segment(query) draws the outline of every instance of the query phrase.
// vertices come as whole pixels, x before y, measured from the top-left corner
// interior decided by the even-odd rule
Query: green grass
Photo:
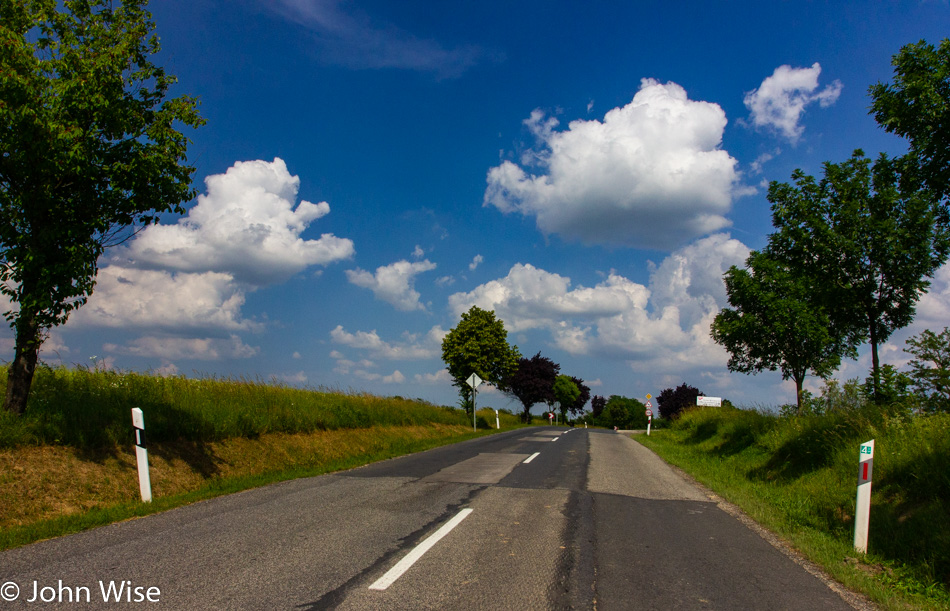
[[[495,410],[484,408],[477,412],[478,431],[473,431],[471,417],[461,410],[410,399],[297,388],[242,379],[193,379],[91,370],[42,367],[37,371],[26,412],[19,416],[0,411],[0,550],[275,482],[323,474],[492,433],[495,425]],[[144,410],[154,500],[150,505],[138,501],[131,417],[133,406]],[[503,430],[522,426],[517,416],[504,411],[499,415]],[[6,368],[0,368],[0,393],[5,390]]]
[[[136,499],[102,503],[85,511],[29,520],[25,523],[0,529],[0,551],[46,539],[66,535],[117,522],[161,512],[195,502],[292,479],[321,475],[351,468],[488,434],[486,430],[475,432],[469,429],[459,433],[459,427],[452,427],[452,431],[421,439],[405,433],[408,427],[393,427],[376,431],[373,435],[371,447],[353,447],[340,450],[336,458],[322,459],[317,456],[298,458],[302,464],[271,464],[258,473],[254,471],[262,465],[256,464],[236,469],[237,474],[224,477],[207,477],[200,486],[185,492],[164,496],[156,495],[150,504]],[[133,482],[129,487],[134,497],[138,495],[137,485]],[[0,499],[5,496],[0,489]]]
[[[313,389],[302,389],[242,379],[163,377],[142,374],[44,367],[37,370],[26,413],[19,417],[0,412],[0,447],[52,444],[91,448],[127,443],[131,434],[131,408],[140,407],[144,413],[148,441],[189,440],[207,442],[236,437],[248,437],[277,432],[291,433],[386,426],[402,426],[435,423],[463,425],[469,421],[461,410],[398,397],[378,397],[362,393],[347,393]],[[0,373],[0,392],[5,391],[6,373],[5,368]]]
[[[756,520],[783,536],[836,578],[888,608],[950,608],[950,415],[911,417],[873,408],[817,416],[781,417],[754,411],[725,408],[698,408],[685,413],[667,430],[637,439],[751,515]],[[861,555],[853,550],[853,527],[859,444],[875,438],[874,475],[868,556]]]

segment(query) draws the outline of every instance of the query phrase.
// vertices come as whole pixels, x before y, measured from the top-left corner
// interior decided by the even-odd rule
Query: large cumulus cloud
[[[715,234],[675,251],[654,270],[648,287],[613,272],[594,287],[572,286],[571,279],[527,264],[515,264],[505,277],[487,282],[470,291],[453,294],[448,302],[456,317],[474,305],[495,311],[509,331],[516,333],[535,329],[549,334],[552,345],[574,355],[595,355],[628,360],[640,367],[695,367],[726,363],[726,352],[712,342],[709,329],[713,318],[726,303],[722,274],[732,265],[742,265],[750,250],[741,243],[724,234]]]
[[[535,217],[540,231],[589,244],[610,244],[671,250],[677,246],[730,225],[725,216],[731,206],[738,180],[736,160],[720,147],[727,120],[724,111],[714,103],[690,100],[681,85],[644,79],[637,94],[628,105],[610,110],[601,121],[573,120],[566,130],[558,130],[558,121],[536,110],[525,123],[538,140],[538,146],[522,155],[521,166],[509,160],[489,170],[484,205]]]
[[[178,223],[148,226],[127,245],[116,250],[99,271],[96,290],[71,319],[70,326],[107,327],[146,335],[126,340],[124,344],[108,343],[107,351],[140,356],[199,359],[246,358],[255,355],[258,349],[245,345],[237,333],[261,330],[261,324],[242,315],[246,294],[286,280],[314,265],[326,265],[353,257],[353,241],[326,233],[313,240],[302,235],[313,223],[330,213],[328,203],[296,202],[301,179],[290,173],[284,161],[276,157],[272,162],[260,160],[237,162],[223,174],[211,175],[205,180],[207,191]]]

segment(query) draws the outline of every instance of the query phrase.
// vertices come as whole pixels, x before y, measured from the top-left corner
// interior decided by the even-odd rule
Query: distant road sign
[[[478,387],[482,383],[482,379],[474,372],[467,380],[468,385],[474,389]]]
[[[644,414],[648,417],[652,417],[653,413],[651,409],[647,409]]]
[[[648,401],[645,406],[647,409],[651,409],[653,407],[651,402],[649,401]]]

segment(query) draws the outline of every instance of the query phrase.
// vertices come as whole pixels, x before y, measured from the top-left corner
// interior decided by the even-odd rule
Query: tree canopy
[[[564,375],[558,375],[552,388],[555,401],[559,405],[559,410],[562,416],[566,417],[568,410],[580,396],[580,390],[571,377]]]
[[[916,302],[929,286],[929,277],[946,261],[950,238],[946,227],[936,221],[940,213],[931,193],[900,179],[905,166],[882,154],[873,164],[860,150],[856,150],[850,159],[841,163],[824,163],[824,177],[819,182],[797,169],[793,174],[794,184],[771,182],[768,198],[772,204],[774,232],[769,238],[768,253],[793,273],[810,277],[817,301],[824,307],[835,329],[846,334],[852,348],[867,340],[871,345],[873,378],[879,379],[878,347],[895,330],[906,326],[913,320]]]
[[[571,375],[571,379],[577,387],[579,391],[578,397],[575,400],[568,408],[568,410],[571,414],[578,415],[582,413],[587,403],[590,399],[590,387],[585,384],[583,380]]]
[[[660,416],[665,419],[671,419],[687,408],[696,405],[696,398],[704,394],[696,388],[684,383],[677,387],[664,389],[657,397],[657,404]]]
[[[606,402],[603,412],[597,423],[608,428],[616,426],[620,429],[630,430],[645,429],[647,425],[647,418],[645,414],[645,405],[637,399],[612,394]]]
[[[606,400],[603,396],[595,395],[591,400],[592,418],[596,419],[600,416],[603,411],[606,404]]]
[[[550,358],[542,356],[539,352],[531,358],[519,358],[517,367],[507,378],[505,384],[508,394],[518,399],[523,406],[522,421],[526,423],[530,422],[530,408],[537,403],[545,403],[549,404],[554,402],[553,387],[561,367]]]
[[[505,392],[508,388],[506,382],[518,365],[521,356],[516,346],[509,346],[507,339],[507,332],[502,321],[496,317],[493,311],[473,306],[461,316],[460,322],[444,338],[442,344],[442,357],[453,380],[453,385],[459,389],[461,399],[467,410],[471,411],[472,407],[471,396],[473,391],[466,381],[473,373],[477,374],[482,380]]]
[[[17,306],[4,314],[15,331],[15,357],[9,369],[5,408],[20,414],[25,409],[40,346],[48,328],[65,322],[70,312],[83,305],[94,288],[98,261],[105,248],[123,239],[129,228],[154,223],[164,211],[182,212],[181,204],[195,196],[190,184],[194,168],[186,164],[187,138],[175,127],[180,123],[194,128],[202,124],[194,97],[165,98],[176,79],[150,61],[160,48],[146,0],[124,0],[118,8],[109,0],[4,0],[0,5],[0,265],[0,289]]]
[[[724,276],[730,308],[723,309],[716,317],[712,326],[712,338],[730,353],[728,366],[731,371],[750,373],[781,369],[784,379],[795,380],[798,410],[802,409],[802,389],[805,376],[809,371],[821,377],[829,375],[839,366],[842,353],[849,352],[845,333],[837,333],[823,307],[815,301],[815,288],[805,275],[794,273],[766,253],[753,251],[748,258],[745,270],[732,266]]]
[[[879,124],[887,131],[909,139],[910,143],[909,156],[917,170],[917,178],[933,191],[938,199],[950,196],[950,39],[944,39],[937,48],[923,40],[905,46],[893,58],[894,80],[892,84],[877,83],[869,89],[872,100],[871,110]]]

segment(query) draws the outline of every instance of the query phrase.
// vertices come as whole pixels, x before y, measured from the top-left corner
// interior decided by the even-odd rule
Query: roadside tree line
[[[907,351],[915,356],[911,374],[902,380],[880,363],[879,348],[894,332],[912,323],[919,298],[927,291],[934,273],[947,261],[950,244],[950,39],[944,39],[938,48],[923,41],[903,47],[893,59],[894,83],[871,86],[871,110],[882,129],[909,139],[909,153],[893,158],[882,153],[873,160],[858,148],[848,160],[838,163],[826,162],[818,179],[796,169],[791,183],[771,182],[768,193],[775,230],[762,250],[750,252],[745,268],[731,267],[724,276],[729,304],[712,322],[712,338],[730,352],[729,369],[747,374],[780,369],[784,378],[795,381],[798,412],[804,408],[803,382],[808,373],[827,380],[845,357],[856,358],[858,346],[870,345],[872,366],[866,393],[874,403],[885,403],[899,384],[915,386],[926,409],[949,411],[947,370],[948,334],[927,331],[909,341]]]
[[[524,358],[517,347],[508,344],[504,323],[492,311],[473,306],[463,314],[459,322],[444,338],[442,344],[442,358],[452,379],[460,394],[459,404],[471,414],[473,394],[467,379],[474,373],[480,378],[521,403],[523,408],[521,416],[523,422],[531,422],[530,409],[539,402],[559,411],[564,419],[581,414],[590,398],[590,389],[581,378],[560,374],[560,365],[539,352],[531,358]]]

